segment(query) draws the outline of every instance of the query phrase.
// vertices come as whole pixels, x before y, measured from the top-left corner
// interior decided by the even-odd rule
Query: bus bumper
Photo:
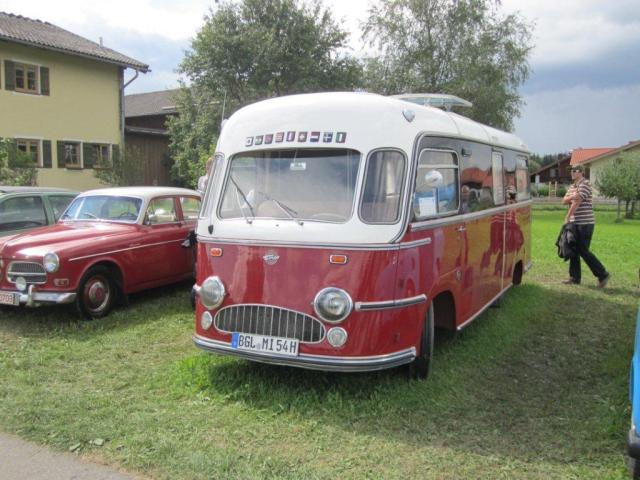
[[[412,362],[416,356],[416,349],[412,347],[408,349],[384,355],[363,357],[348,357],[300,354],[296,357],[282,356],[239,350],[231,347],[230,343],[217,341],[194,335],[192,339],[196,346],[208,352],[217,354],[232,355],[258,362],[279,365],[296,367],[314,370],[346,372],[361,372],[381,370],[391,368]]]

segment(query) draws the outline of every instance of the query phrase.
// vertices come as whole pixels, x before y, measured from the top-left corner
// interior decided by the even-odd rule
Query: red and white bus
[[[214,173],[208,185],[198,225],[197,298],[194,343],[208,352],[238,356],[255,361],[323,370],[369,371],[409,364],[415,375],[426,378],[431,362],[435,327],[461,330],[521,279],[531,263],[531,207],[526,145],[516,137],[448,111],[407,101],[428,103],[434,97],[414,95],[404,99],[363,93],[325,93],[291,96],[262,101],[239,110],[226,122],[218,141]],[[457,99],[445,97],[444,103]]]

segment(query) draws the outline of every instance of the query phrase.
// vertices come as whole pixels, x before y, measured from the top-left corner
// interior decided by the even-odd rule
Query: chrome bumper
[[[381,370],[391,368],[412,362],[416,356],[416,351],[415,347],[385,355],[362,357],[347,357],[301,354],[296,357],[281,356],[270,354],[266,354],[235,349],[228,343],[205,338],[195,334],[192,339],[196,346],[210,353],[233,355],[253,361],[272,364],[291,366],[315,370],[347,372],[361,372]]]
[[[41,304],[67,304],[75,301],[77,294],[73,292],[64,292],[60,293],[56,292],[37,292],[34,285],[30,285],[28,289],[27,293],[15,291],[2,291],[2,293],[11,293],[19,295],[19,304],[31,307],[40,305]]]

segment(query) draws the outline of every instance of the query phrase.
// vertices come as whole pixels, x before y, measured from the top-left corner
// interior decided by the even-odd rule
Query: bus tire
[[[414,361],[410,364],[410,373],[413,378],[420,379],[426,379],[429,375],[432,362],[434,342],[434,308],[433,303],[431,303],[425,317],[421,334],[420,339],[419,351],[417,356]]]

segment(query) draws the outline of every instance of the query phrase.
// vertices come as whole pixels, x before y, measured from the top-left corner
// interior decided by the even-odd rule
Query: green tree
[[[171,172],[175,180],[182,185],[194,186],[198,176],[204,172],[204,162],[214,149],[219,131],[221,118],[250,103],[270,97],[299,93],[333,90],[351,90],[360,85],[361,67],[357,60],[344,53],[348,35],[335,21],[330,12],[317,0],[309,4],[294,0],[242,0],[238,3],[228,0],[222,2],[205,17],[204,24],[194,39],[181,64],[180,71],[188,81],[188,88],[183,88],[175,100],[180,114],[170,120],[169,127],[174,164]]]
[[[370,8],[368,20],[364,24],[364,38],[379,49],[382,55],[367,58],[365,70],[366,89],[387,95],[414,92],[445,93],[458,95],[472,102],[474,106],[463,113],[476,120],[504,130],[511,130],[523,104],[518,88],[530,75],[528,59],[531,48],[531,27],[517,14],[503,15],[499,12],[500,0],[382,0]]]
[[[10,139],[0,140],[0,185],[13,186],[33,186],[37,185],[37,176],[38,172],[34,159],[29,155],[17,149],[16,142]]]
[[[94,168],[94,174],[103,184],[111,186],[127,186],[140,185],[143,180],[142,155],[139,150],[133,147],[126,147],[124,155],[119,149],[114,147],[110,165],[96,165]]]
[[[605,166],[599,171],[595,184],[601,194],[609,198],[616,198],[618,202],[617,215],[617,222],[621,221],[621,208],[622,202],[625,202],[625,212],[626,216],[633,216],[633,204],[640,199],[640,153],[636,152],[624,152],[613,161]]]

